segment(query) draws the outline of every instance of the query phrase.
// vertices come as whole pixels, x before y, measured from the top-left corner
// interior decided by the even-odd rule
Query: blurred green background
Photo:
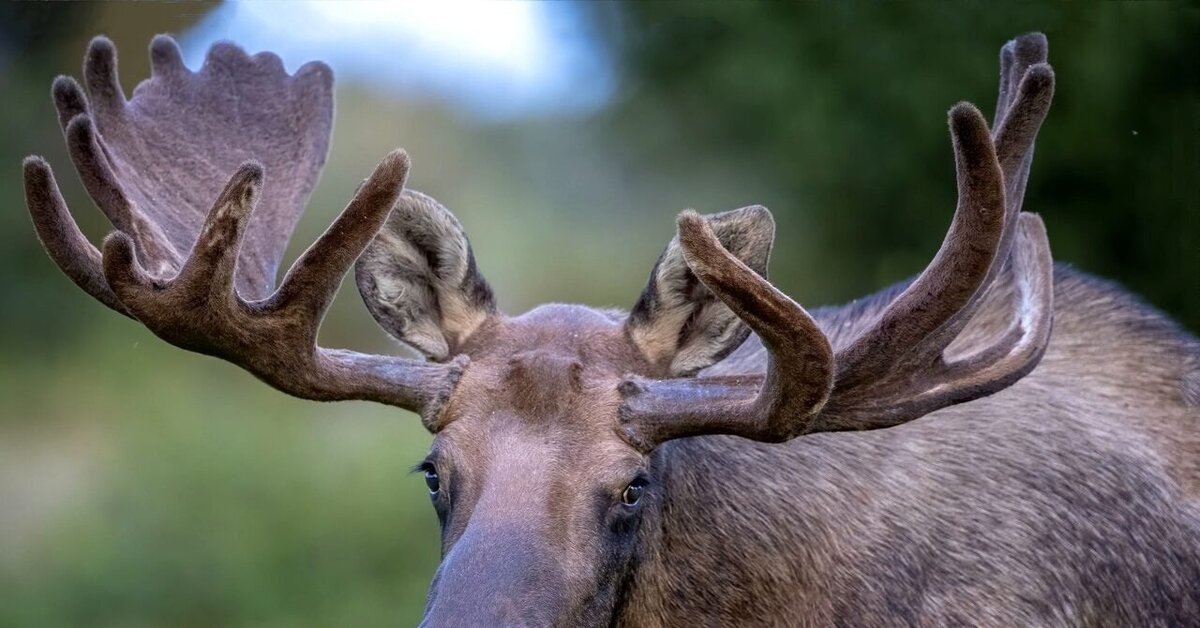
[[[635,299],[681,208],[717,211],[759,202],[773,209],[779,228],[771,275],[784,290],[810,306],[849,300],[919,271],[937,248],[954,205],[954,178],[944,113],[956,100],[972,100],[989,114],[994,104],[998,49],[1008,37],[1033,29],[1047,32],[1059,81],[1055,103],[1039,141],[1026,207],[1046,219],[1056,259],[1120,281],[1193,331],[1200,329],[1200,15],[1197,4],[757,4],[712,2],[572,6],[612,70],[616,88],[601,107],[488,120],[432,99],[339,79],[335,132],[329,164],[289,250],[292,258],[326,226],[383,153],[403,145],[414,158],[412,185],[441,199],[462,220],[505,311],[516,314],[546,300],[627,306]],[[144,49],[155,32],[186,33],[216,4],[0,4],[0,156],[0,363],[0,626],[343,626],[415,624],[438,556],[436,522],[421,479],[407,474],[430,441],[413,416],[365,403],[319,404],[288,399],[232,366],[171,348],[70,285],[39,248],[24,208],[19,163],[26,154],[48,157],[84,230],[98,239],[106,228],[69,167],[48,94],[55,74],[77,74],[85,44],[93,34],[107,33],[123,52],[121,70],[127,90],[148,74]],[[400,350],[376,328],[348,281],[322,332],[322,344],[382,352]]]

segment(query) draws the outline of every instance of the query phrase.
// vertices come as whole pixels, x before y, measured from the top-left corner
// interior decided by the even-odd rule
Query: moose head
[[[230,44],[217,44],[197,72],[186,68],[174,40],[160,35],[150,45],[153,74],[127,100],[118,82],[116,50],[108,39],[93,39],[84,61],[84,88],[67,76],[55,80],[52,93],[73,162],[90,196],[116,227],[97,250],[77,228],[45,160],[30,156],[24,164],[27,203],[42,244],[59,267],[87,293],[176,346],[232,362],[284,393],[315,400],[371,400],[415,412],[435,438],[422,468],[442,530],[443,560],[431,587],[424,625],[607,625],[614,621],[637,560],[657,550],[642,533],[667,518],[671,494],[659,482],[665,450],[677,438],[722,435],[775,444],[817,432],[886,428],[1005,389],[1033,369],[1047,346],[1052,320],[1051,258],[1042,222],[1020,208],[1036,135],[1049,107],[1054,81],[1041,35],[1011,41],[1002,54],[1000,97],[992,126],[972,104],[956,104],[948,114],[960,197],[948,232],[932,263],[875,315],[839,330],[822,323],[765,279],[775,228],[770,212],[758,206],[708,215],[685,211],[630,313],[551,304],[514,317],[500,311],[459,221],[436,200],[405,187],[410,158],[398,150],[386,156],[334,222],[275,284],[282,253],[326,159],[332,124],[332,73],[323,63],[308,63],[291,76],[270,52],[250,56]],[[424,360],[324,348],[315,344],[320,323],[351,264],[365,305],[388,333],[424,355]],[[997,333],[950,346],[980,313],[980,304],[1003,274],[1005,311],[989,323]]]

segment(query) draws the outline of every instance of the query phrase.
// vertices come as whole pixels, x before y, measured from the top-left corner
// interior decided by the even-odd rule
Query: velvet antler
[[[1052,263],[1043,225],[1038,217],[1020,212],[1035,136],[1047,113],[1053,92],[1054,76],[1046,60],[1045,37],[1035,33],[1008,43],[1002,53],[1000,98],[993,132],[976,108],[963,102],[952,109],[949,118],[957,167],[959,203],[946,238],[931,264],[881,312],[877,320],[845,345],[835,348],[806,311],[725,250],[703,219],[692,213],[681,214],[678,227],[688,263],[699,279],[757,332],[769,354],[765,376],[654,380],[632,377],[624,383],[622,418],[627,439],[645,451],[668,439],[701,434],[732,434],[773,443],[814,431],[859,430],[893,426],[941,408],[998,392],[1034,369],[1048,342],[1052,319]],[[946,350],[979,310],[989,290],[1006,267],[1013,287],[1009,329],[997,341],[965,357],[948,360]]]
[[[428,418],[445,398],[462,369],[462,361],[438,364],[317,347],[317,331],[344,274],[378,232],[403,189],[410,162],[402,150],[386,156],[331,227],[294,264],[277,290],[274,286],[279,261],[327,156],[332,117],[332,72],[322,63],[310,63],[288,76],[277,56],[267,53],[250,56],[230,44],[215,44],[198,73],[186,69],[175,41],[160,35],[150,45],[153,74],[127,101],[118,82],[115,46],[104,37],[92,41],[83,64],[87,95],[72,78],[57,78],[52,92],[72,158],[90,196],[118,229],[105,238],[102,255],[79,231],[45,161],[33,156],[25,161],[26,199],[37,231],[51,257],[80,287],[113,309],[133,317],[171,344],[231,361],[284,392],[316,400],[367,399],[416,410]]]

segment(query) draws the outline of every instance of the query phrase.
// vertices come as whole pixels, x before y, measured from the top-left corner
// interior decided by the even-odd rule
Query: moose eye
[[[433,494],[437,494],[440,489],[440,481],[436,469],[429,467],[424,470],[424,479],[430,493]]]
[[[624,490],[621,496],[622,503],[627,506],[633,506],[637,504],[644,494],[647,484],[646,480],[642,478],[638,478],[631,482]]]

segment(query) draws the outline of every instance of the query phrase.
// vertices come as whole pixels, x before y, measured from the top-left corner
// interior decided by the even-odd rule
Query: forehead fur
[[[617,387],[623,376],[631,373],[656,374],[629,339],[625,330],[623,314],[581,306],[552,304],[541,306],[519,317],[497,317],[484,323],[463,348],[471,359],[444,413],[443,424],[464,422],[471,425],[513,421],[531,426],[540,425],[556,429],[569,426],[590,434],[595,430],[613,432],[619,401]]]
[[[509,318],[499,318],[486,322],[462,348],[474,362],[502,360],[507,363],[522,354],[535,351],[545,359],[578,361],[587,377],[602,374],[620,376],[630,373],[642,373],[652,368],[630,341],[623,325],[625,314],[611,310],[603,310],[577,305],[550,304],[540,306],[520,316]],[[525,361],[535,357],[530,353]]]

